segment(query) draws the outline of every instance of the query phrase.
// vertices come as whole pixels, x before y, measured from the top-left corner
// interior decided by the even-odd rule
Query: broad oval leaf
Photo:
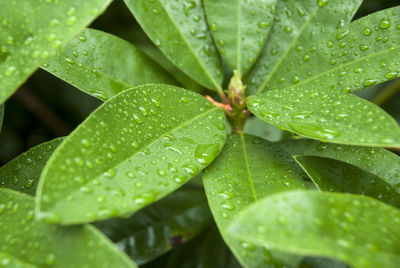
[[[121,92],[101,106],[86,119],[56,150],[47,164],[42,174],[37,194],[37,216],[51,222],[60,222],[64,224],[87,222],[131,213],[161,198],[182,185],[210,163],[217,156],[225,141],[226,134],[224,113],[200,95],[180,88],[164,85],[145,85]]]
[[[259,96],[255,96],[249,99],[248,104],[249,109],[259,118],[267,122],[275,125],[282,129],[296,133],[302,136],[329,142],[334,143],[348,144],[366,146],[373,146],[400,147],[400,127],[394,119],[379,107],[354,95],[347,94],[342,92],[324,88],[308,88],[298,87],[279,90],[268,91]]]
[[[264,197],[277,192],[298,189],[307,189],[298,171],[297,166],[287,153],[275,145],[258,137],[242,134],[236,134],[228,137],[227,142],[222,152],[212,164],[206,168],[203,177],[204,185],[211,210],[224,239],[242,265],[246,267],[263,267],[267,264],[272,265],[287,265],[298,259],[292,256],[271,252],[262,247],[256,247],[245,240],[237,240],[226,236],[225,232],[229,223],[244,209],[249,205]]]
[[[286,80],[282,81],[272,80],[268,85],[268,89],[275,89],[289,87],[322,87],[349,92],[358,90],[398,77],[400,73],[400,68],[398,63],[400,59],[400,29],[395,27],[400,23],[400,6],[380,11],[352,22],[348,30],[329,34],[315,42],[303,44],[302,51],[289,54],[280,75],[285,74]],[[292,81],[293,76],[297,78]]]
[[[360,168],[363,170],[376,176],[383,180],[394,188],[400,193],[400,157],[397,155],[385,149],[381,148],[363,147],[338,144],[333,144],[312,140],[290,140],[278,143],[283,149],[294,156],[316,156],[338,160]]]
[[[173,1],[165,0],[145,1],[125,0],[125,2],[143,29],[150,38],[167,57],[174,64],[192,78],[204,86],[210,89],[221,91],[221,85],[223,76],[222,66],[211,36],[209,32],[203,8],[202,0],[195,0],[189,1],[181,0]]]
[[[157,202],[139,211],[132,216],[126,219],[116,218],[97,223],[96,226],[104,233],[132,258],[139,265],[146,263],[183,243],[191,239],[212,223],[212,217],[203,191],[199,189],[184,188],[169,195]]]
[[[400,208],[400,195],[395,188],[391,186],[382,179],[359,168],[340,161],[321,157],[311,156],[296,156],[295,159],[312,180],[320,191],[341,192],[345,192],[362,195],[367,195],[375,198],[399,208]]]
[[[20,85],[30,76],[41,63],[54,54],[66,43],[71,39],[87,25],[108,6],[111,0],[94,0],[82,1],[78,0],[60,1],[38,1],[24,0],[14,1],[1,1],[0,6],[2,21],[0,33],[0,43],[1,47],[0,54],[0,103],[4,102],[16,89]]]
[[[290,83],[298,83],[299,77],[302,70],[297,61],[295,66],[289,64],[294,56],[297,58],[299,53],[309,56],[305,57],[305,65],[310,55],[307,53],[313,53],[316,48],[314,46],[317,41],[338,31],[346,31],[353,16],[362,1],[358,0],[351,1],[345,0],[304,0],[300,1],[296,0],[290,0],[286,1],[278,1],[273,28],[264,48],[257,62],[252,70],[249,74],[248,83],[248,89],[251,94],[257,94],[277,87],[282,88],[281,83],[287,81]],[[319,71],[318,66],[314,63],[312,68],[314,68],[314,72]],[[297,72],[293,76],[291,72]]]
[[[1,211],[0,216],[1,223],[0,232],[0,254],[6,254],[9,259],[10,265],[15,262],[21,264],[20,267],[121,267],[136,267],[136,265],[122,252],[116,247],[102,234],[90,225],[67,227],[61,227],[44,223],[38,222],[34,220],[34,199],[30,196],[7,189],[0,189],[0,207]]]
[[[8,188],[34,196],[36,191],[37,186],[42,171],[49,158],[58,145],[62,142],[64,138],[56,138],[54,140],[40,144],[21,154],[0,168],[0,187]]]
[[[215,226],[208,231],[208,232],[181,246],[174,250],[168,260],[167,265],[162,267],[171,268],[229,268],[240,268],[240,265],[224,242],[219,233],[217,228]]]
[[[400,210],[368,197],[347,194],[331,193],[321,193],[313,191],[291,191],[270,196],[256,203],[243,212],[229,225],[229,235],[238,239],[245,237],[258,245],[270,246],[272,248],[303,255],[332,257],[346,262],[355,267],[382,267],[393,268],[398,267],[400,260],[400,232],[398,226],[400,222]]]
[[[155,62],[145,54],[129,43],[117,37],[98,30],[90,29],[86,29],[81,35],[73,40],[66,46],[62,52],[51,58],[42,66],[42,68],[87,93],[104,101],[124,90],[138,85],[154,83],[167,84],[175,84],[174,79],[163,69]]]
[[[262,49],[272,26],[275,9],[276,0],[252,0],[248,1],[240,0],[229,1],[223,0],[204,0],[204,5],[209,26],[217,48],[229,67],[233,70],[236,70],[240,76],[247,72],[254,63]]]

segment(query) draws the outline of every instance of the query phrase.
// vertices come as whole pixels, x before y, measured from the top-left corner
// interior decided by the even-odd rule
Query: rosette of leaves
[[[1,233],[0,258],[2,264],[24,267],[62,266],[131,267],[144,264],[173,249],[167,265],[187,267],[273,267],[397,267],[400,262],[400,210],[400,158],[386,148],[400,148],[400,127],[393,118],[376,105],[351,93],[400,76],[400,6],[383,10],[355,20],[353,18],[362,1],[332,0],[174,0],[124,1],[136,20],[157,48],[177,69],[171,74],[135,46],[111,34],[85,27],[111,1],[39,1],[38,5],[26,1],[1,1],[0,64],[0,97],[2,104],[36,68],[40,67],[104,103],[67,137],[37,146],[0,168],[2,190],[0,206]],[[248,117],[256,117],[299,138],[276,143],[252,135],[252,128],[244,128]],[[185,88],[184,84],[199,84],[206,96]],[[119,250],[90,223],[97,227],[126,253]],[[202,174],[202,184],[189,181],[198,174]],[[218,228],[210,230],[211,214]],[[185,242],[196,236],[185,248]]]

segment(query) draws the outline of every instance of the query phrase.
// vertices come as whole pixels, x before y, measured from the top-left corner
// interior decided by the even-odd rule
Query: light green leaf
[[[229,235],[238,239],[245,237],[257,245],[266,246],[288,252],[302,255],[332,257],[346,262],[355,267],[378,267],[393,268],[398,267],[400,260],[400,232],[398,226],[400,222],[400,211],[379,201],[363,196],[333,193],[321,193],[313,191],[291,191],[270,196],[254,204],[236,218],[229,227]]]
[[[296,133],[302,136],[329,142],[334,143],[348,144],[366,146],[373,146],[400,147],[400,127],[394,119],[379,107],[354,95],[347,94],[342,92],[324,88],[319,89],[309,88],[298,87],[271,91],[268,91],[259,96],[255,96],[249,99],[248,104],[249,110],[259,118],[267,122],[275,125],[282,129]]]
[[[265,122],[254,116],[247,118],[243,131],[244,131],[244,133],[257,136],[272,142],[276,142],[281,140],[283,136],[283,131],[280,130],[280,129],[273,125]]]
[[[239,268],[241,267],[222,239],[216,227],[214,227],[206,233],[187,243],[176,249],[172,252],[167,264],[165,268],[229,268]]]
[[[249,205],[266,196],[277,192],[298,189],[305,189],[306,187],[301,177],[298,172],[297,166],[287,153],[277,146],[267,141],[257,137],[243,134],[236,134],[228,137],[227,142],[222,152],[212,164],[205,170],[203,178],[204,185],[211,210],[224,239],[230,248],[244,267],[265,267],[266,263],[270,265],[287,265],[291,263],[293,257],[288,255],[283,255],[273,252],[271,253],[262,247],[256,247],[245,240],[237,240],[231,237],[226,237],[225,232],[228,224],[244,209]]]
[[[2,188],[0,191],[0,207],[1,211],[0,216],[1,225],[0,230],[0,252],[3,256],[0,258],[4,260],[4,255],[10,258],[10,263],[18,263],[20,267],[108,267],[136,267],[136,265],[104,236],[98,231],[90,225],[67,227],[60,227],[38,222],[34,220],[34,199],[30,196],[7,189]]]
[[[316,41],[304,43],[302,51],[295,51],[288,56],[282,66],[282,70],[276,72],[287,80],[281,81],[276,77],[268,83],[268,89],[275,89],[289,87],[321,87],[350,92],[358,90],[398,77],[400,73],[400,68],[398,63],[400,59],[400,26],[400,6],[375,13],[352,22],[348,30],[329,34]]]
[[[201,0],[192,0],[188,2],[184,0],[171,1],[167,0],[143,1],[125,0],[125,2],[143,29],[150,38],[167,57],[173,63],[188,75],[204,86],[210,89],[221,91],[222,75],[222,66],[211,36],[209,32],[203,8],[203,4]]]
[[[252,0],[248,1],[238,0],[231,1],[221,0],[204,0],[204,5],[210,29],[212,33],[217,48],[229,67],[233,70],[237,70],[239,76],[247,72],[254,63],[262,49],[272,26],[275,9],[276,0]]]
[[[37,216],[47,221],[68,224],[93,221],[131,213],[159,199],[178,188],[210,163],[218,154],[224,144],[226,135],[224,113],[200,95],[180,88],[164,85],[143,85],[122,92],[103,104],[84,121],[55,151],[43,171],[37,193]]]
[[[40,175],[47,161],[58,145],[62,142],[64,138],[58,138],[51,141],[43,143],[32,148],[26,152],[21,154],[0,168],[0,187],[8,188],[34,196],[35,194]]]
[[[298,58],[300,54],[310,56],[309,54],[316,50],[316,46],[324,36],[329,36],[338,31],[346,31],[353,16],[362,1],[358,0],[351,1],[345,0],[304,0],[300,1],[296,0],[290,0],[286,1],[279,1],[276,10],[274,24],[271,33],[259,58],[253,69],[249,74],[248,83],[248,89],[250,94],[255,94],[276,88],[285,88],[280,84],[286,81],[290,84],[299,82],[299,74],[302,70],[303,66],[299,67],[297,59],[296,66],[290,65],[292,57]],[[318,72],[320,68],[313,63],[314,72]],[[307,57],[305,57],[306,61],[303,65],[307,64]],[[304,71],[304,75],[309,74]],[[303,58],[301,58],[301,63],[303,62]]]
[[[321,157],[309,156],[296,156],[295,159],[313,181],[319,190],[323,191],[340,192],[345,192],[362,195],[367,195],[378,199],[394,206],[400,208],[400,194],[392,187],[382,179],[359,168],[340,161]]]
[[[23,268],[36,268],[37,266],[25,263],[24,262],[9,255],[0,252],[0,267],[4,267]]]
[[[307,156],[316,156],[338,160],[358,167],[378,177],[383,180],[394,188],[400,193],[400,157],[397,155],[385,149],[381,148],[361,147],[355,146],[331,144],[313,140],[303,140],[289,140],[284,142],[280,142],[279,145],[289,153],[294,156],[302,155]]]
[[[176,84],[174,79],[154,61],[142,52],[129,43],[115,36],[93,29],[86,29],[81,35],[73,40],[66,46],[62,52],[51,58],[46,63],[42,65],[42,68],[87,93],[102,100],[106,100],[118,93],[126,89],[139,85],[152,83],[169,84]]]
[[[108,6],[111,0],[94,0],[82,1],[78,0],[60,1],[52,1],[11,0],[0,2],[0,6],[2,23],[0,33],[0,103],[2,103],[30,76],[41,63],[54,54],[65,44],[77,34]]]
[[[126,219],[112,219],[97,223],[96,226],[112,240],[116,243],[118,247],[126,252],[139,265],[143,264],[163,254],[194,237],[212,222],[212,217],[209,210],[205,196],[203,191],[199,189],[191,189],[187,188],[175,192],[169,195],[157,202],[139,211],[132,216]]]

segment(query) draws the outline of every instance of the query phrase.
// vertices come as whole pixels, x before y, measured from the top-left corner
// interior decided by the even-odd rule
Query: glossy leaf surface
[[[0,43],[1,47],[0,54],[0,103],[3,103],[34,71],[41,63],[54,54],[65,44],[77,34],[108,6],[111,0],[95,0],[81,1],[77,0],[61,1],[51,1],[12,0],[8,1],[1,1],[0,6],[2,23],[0,34]]]
[[[43,143],[34,147],[18,156],[0,168],[0,187],[8,188],[34,196],[35,194],[41,173],[47,161],[53,152],[62,141],[65,138],[58,138],[51,141]]]
[[[239,268],[241,267],[224,242],[219,233],[217,228],[213,227],[208,232],[181,246],[174,250],[171,255],[165,268],[177,268],[175,267],[184,268]]]
[[[248,1],[240,0],[229,1],[223,0],[204,0],[204,5],[210,30],[213,36],[217,48],[229,67],[233,70],[237,70],[240,76],[249,70],[259,55],[263,47],[272,26],[275,9],[276,0],[252,0]]]
[[[140,265],[149,261],[163,254],[194,237],[212,222],[212,217],[207,204],[206,198],[203,191],[199,189],[184,188],[169,195],[157,202],[139,211],[132,216],[126,219],[112,219],[101,222],[95,225],[113,241],[133,259]]]
[[[264,197],[277,192],[298,189],[305,189],[306,187],[300,175],[298,175],[297,167],[293,160],[281,149],[277,146],[261,138],[242,134],[236,134],[228,137],[227,142],[222,152],[212,164],[205,170],[203,178],[205,188],[210,207],[219,228],[226,242],[243,266],[248,267],[263,267],[266,263],[270,265],[287,265],[291,260],[291,256],[280,256],[281,254],[276,255],[261,247],[256,247],[245,240],[240,241],[224,235],[228,224],[244,209],[249,205]]]
[[[313,191],[291,191],[268,197],[250,207],[231,223],[229,230],[229,235],[238,238],[246,237],[256,244],[304,255],[332,257],[342,260],[355,267],[397,267],[400,260],[400,248],[399,244],[400,234],[398,226],[400,219],[400,211],[379,201],[363,196],[333,193],[321,193]]]
[[[179,187],[205,167],[217,156],[225,141],[225,118],[223,112],[198,94],[176,87],[164,85],[144,85],[122,92],[102,105],[94,112],[59,146],[50,159],[42,174],[38,190],[37,203],[38,216],[52,222],[67,224],[92,221],[131,213],[159,199]]]
[[[295,159],[306,172],[316,185],[320,191],[345,192],[362,195],[367,195],[375,198],[399,208],[400,206],[400,195],[396,190],[396,189],[378,177],[359,168],[340,161],[326,158],[311,156],[296,156]]]
[[[275,89],[298,86],[315,88],[320,87],[329,88],[346,92],[350,92],[358,90],[398,77],[400,73],[399,61],[400,57],[400,26],[400,6],[380,11],[352,22],[349,29],[338,31],[324,36],[317,41],[302,43],[302,49],[289,54],[285,60],[275,79],[271,78],[267,85],[268,89]]]
[[[66,46],[62,52],[51,58],[41,67],[67,82],[87,93],[102,100],[106,100],[118,93],[124,90],[138,85],[154,83],[167,84],[175,84],[174,79],[154,61],[142,52],[129,43],[115,36],[93,29],[86,29],[81,35],[73,40]]]
[[[248,107],[257,117],[282,129],[296,133],[302,136],[329,142],[347,144],[367,146],[375,146],[400,147],[400,127],[394,119],[379,107],[354,95],[328,89],[318,89],[297,87],[265,92],[264,94],[250,98],[248,102]]]
[[[381,148],[361,147],[357,146],[341,145],[331,144],[313,140],[289,140],[278,144],[293,156],[316,156],[338,160],[358,167],[378,177],[382,180],[389,184],[399,192],[400,192],[400,157],[397,155],[385,149]]]
[[[257,94],[275,88],[286,88],[280,84],[285,81],[290,84],[299,82],[300,72],[302,72],[302,67],[289,65],[293,58],[297,59],[299,54],[303,54],[307,55],[315,50],[315,44],[325,36],[329,36],[338,31],[347,31],[350,21],[362,0],[349,1],[345,0],[335,0],[331,1],[321,0],[305,0],[301,1],[293,0],[288,1],[278,1],[273,28],[260,57],[249,75],[248,84],[248,89],[251,94]],[[320,71],[314,64],[311,68],[315,68],[314,72]],[[292,72],[296,72],[293,76]]]
[[[150,38],[167,57],[170,61],[187,74],[205,87],[216,90],[221,90],[222,76],[222,67],[211,36],[209,32],[203,8],[202,0],[187,1],[183,0],[172,1],[166,0],[145,1],[125,0],[125,2],[143,29]]]
[[[0,189],[0,207],[1,211],[0,218],[1,222],[0,233],[0,252],[7,255],[11,259],[10,264],[14,262],[21,263],[20,267],[105,267],[136,267],[131,260],[116,247],[103,235],[93,227],[88,225],[84,226],[62,227],[38,222],[34,220],[34,199],[30,196],[7,189]]]

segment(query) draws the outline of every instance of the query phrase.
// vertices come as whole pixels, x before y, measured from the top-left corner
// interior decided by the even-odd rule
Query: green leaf
[[[97,223],[96,226],[112,240],[116,243],[118,247],[126,252],[139,265],[143,264],[163,254],[194,237],[212,222],[212,217],[210,213],[203,190],[189,189],[183,189],[177,191],[136,213],[132,216],[126,219],[113,219]]]
[[[317,186],[319,190],[323,191],[340,192],[345,192],[362,195],[367,195],[375,198],[399,208],[400,208],[400,195],[396,190],[387,183],[378,177],[359,168],[340,161],[326,158],[311,156],[296,156],[295,159]]]
[[[173,251],[168,261],[166,268],[222,268],[239,268],[241,267],[222,239],[216,227],[212,227],[205,235],[202,235],[191,241],[179,247]]]
[[[125,2],[143,29],[150,38],[167,57],[173,63],[192,78],[204,86],[214,90],[221,91],[222,75],[222,66],[211,36],[209,32],[201,0],[192,0],[188,2],[184,0],[171,1],[167,0],[143,1],[125,0]]]
[[[217,48],[229,67],[233,70],[237,70],[240,76],[249,70],[256,60],[262,49],[272,26],[275,9],[276,0],[252,0],[248,1],[238,0],[231,1],[221,0],[204,0],[204,5],[209,25]]]
[[[34,220],[34,199],[30,196],[7,189],[0,189],[0,207],[1,211],[0,218],[1,223],[0,232],[0,253],[10,259],[10,263],[17,263],[22,267],[131,267],[137,267],[134,263],[105,237],[98,231],[90,225],[66,227],[60,227],[38,222]]]
[[[178,188],[210,163],[217,155],[224,144],[226,135],[224,114],[203,97],[190,91],[168,85],[143,85],[122,92],[106,102],[88,117],[55,151],[43,171],[37,193],[37,216],[47,221],[68,224],[86,222],[118,216],[133,212],[159,199]]]
[[[283,131],[282,131],[274,125],[268,124],[258,118],[254,116],[247,118],[243,131],[244,131],[244,133],[257,136],[272,142],[276,142],[281,140],[283,136]]]
[[[267,122],[275,125],[282,129],[296,133],[302,136],[329,142],[336,143],[369,146],[375,146],[400,147],[400,128],[396,121],[379,107],[354,95],[347,94],[342,92],[324,88],[309,88],[298,87],[279,90],[268,91],[259,96],[255,96],[249,99],[248,104],[249,110],[259,118]]]
[[[4,116],[4,104],[2,105],[0,105],[0,133],[2,128]]]
[[[276,88],[285,88],[281,83],[297,83],[303,71],[303,65],[308,64],[307,61],[309,54],[316,50],[316,46],[325,36],[329,36],[338,31],[346,31],[355,12],[363,0],[348,1],[346,0],[305,0],[301,1],[293,0],[287,1],[278,1],[273,28],[264,48],[248,79],[248,89],[250,94],[256,94],[268,90]],[[297,59],[295,67],[291,61],[294,58],[298,59],[300,54],[302,56],[300,64],[303,62],[303,55],[306,60],[304,64],[300,67]],[[314,73],[319,71],[318,65],[312,63],[314,69]],[[309,74],[304,71],[304,75]]]
[[[262,245],[296,254],[314,256],[332,257],[346,262],[355,267],[378,267],[393,268],[398,267],[400,260],[400,232],[398,226],[400,222],[400,210],[368,197],[348,194],[328,193],[321,193],[313,191],[292,191],[271,196],[255,204],[242,213],[232,223],[229,227],[229,235],[238,239],[245,237],[258,245]]]
[[[42,171],[49,158],[58,145],[65,139],[62,136],[61,138],[57,138],[51,141],[40,144],[21,154],[0,168],[0,187],[8,188],[34,196],[36,191],[37,186]]]
[[[298,189],[305,189],[306,187],[297,171],[297,166],[287,153],[274,144],[260,138],[243,134],[236,134],[228,137],[227,142],[222,152],[212,164],[205,170],[203,178],[204,185],[211,210],[224,239],[230,248],[244,267],[265,267],[266,263],[273,265],[287,265],[291,261],[291,256],[272,253],[261,247],[256,247],[245,240],[238,240],[226,236],[225,233],[227,226],[237,214],[249,205],[266,196],[277,192]]]
[[[86,29],[81,35],[70,42],[62,52],[53,57],[46,63],[42,65],[42,68],[87,93],[102,100],[106,100],[118,93],[126,89],[139,85],[152,83],[169,84],[175,84],[174,79],[154,61],[142,52],[129,43],[119,38],[101,31],[90,29]]]
[[[13,257],[7,254],[1,253],[0,251],[0,266],[3,267],[23,268],[33,268],[37,267],[30,264],[24,263],[24,262]]]
[[[400,73],[398,62],[400,58],[400,26],[400,6],[375,13],[352,22],[349,29],[326,35],[318,40],[312,39],[313,42],[301,43],[303,50],[290,53],[282,64],[283,68],[277,71],[277,75],[268,82],[268,89],[275,89],[289,87],[321,87],[350,92],[358,90],[398,77]],[[279,77],[283,77],[287,79],[280,82]]]
[[[284,142],[280,142],[279,145],[285,149],[289,153],[294,156],[302,155],[307,156],[316,156],[338,160],[358,167],[365,171],[378,177],[383,180],[394,188],[400,193],[400,157],[397,155],[385,149],[381,148],[361,147],[355,146],[331,144],[313,140],[303,140],[289,140]]]
[[[54,54],[65,44],[77,34],[108,6],[111,0],[94,0],[82,1],[78,0],[60,1],[42,1],[20,0],[18,1],[0,1],[0,8],[2,15],[2,24],[0,34],[0,42],[1,46],[0,55],[0,103],[2,103],[30,76],[41,63]]]

